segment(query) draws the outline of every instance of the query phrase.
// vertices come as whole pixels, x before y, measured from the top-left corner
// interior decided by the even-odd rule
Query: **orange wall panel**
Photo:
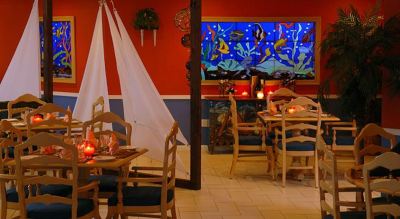
[[[114,0],[117,8],[132,39],[151,77],[159,91],[163,95],[189,95],[189,88],[186,79],[185,63],[189,58],[189,50],[180,45],[180,40],[183,35],[174,25],[174,16],[181,9],[189,6],[189,0],[175,0],[171,1],[161,0]],[[300,1],[296,0],[279,1],[263,0],[202,0],[202,12],[203,16],[221,17],[225,16],[236,17],[275,17],[282,16],[301,17],[321,16],[322,34],[326,29],[328,24],[335,22],[337,7],[347,7],[351,4],[362,11],[372,6],[376,0],[339,0],[331,1],[311,0]],[[54,16],[75,16],[76,71],[77,75],[77,84],[55,84],[55,91],[78,92],[86,62],[94,26],[95,19],[98,8],[97,0],[71,0],[67,1],[53,0]],[[0,0],[0,28],[2,32],[0,36],[0,44],[2,48],[0,52],[0,78],[2,78],[10,61],[24,29],[33,1],[27,0],[18,0],[12,1]],[[157,34],[157,46],[153,48],[152,37],[152,32],[146,31],[145,36],[144,47],[140,47],[140,33],[131,26],[137,10],[151,6],[158,12],[160,19],[160,29]],[[120,94],[120,88],[117,74],[113,49],[107,21],[104,13],[103,19],[104,23],[104,32],[106,67],[110,94]],[[316,93],[319,86],[297,86],[297,91],[301,93]],[[215,86],[203,86],[203,94],[214,94],[218,92]],[[329,72],[324,67],[324,57],[321,57],[321,81]],[[42,1],[39,6],[42,7]]]

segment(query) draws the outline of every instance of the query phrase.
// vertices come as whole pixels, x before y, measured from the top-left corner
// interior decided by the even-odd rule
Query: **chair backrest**
[[[175,189],[175,178],[176,160],[177,142],[177,138],[176,138],[179,128],[178,122],[174,122],[174,123],[169,133],[166,138],[165,143],[165,147],[163,165],[163,175],[161,195],[161,205],[168,203],[167,198],[168,190],[170,190],[174,191]]]
[[[104,113],[104,98],[105,97],[101,96],[92,104],[92,118],[90,119],[93,119],[99,115],[103,113]],[[94,125],[95,127],[94,126],[95,130],[97,127],[101,132],[103,128],[103,124],[102,122],[98,122],[100,123]]]
[[[1,158],[0,159],[0,173],[2,173],[4,166],[3,161],[9,159],[9,148],[10,146],[14,146],[22,142],[22,132],[14,127],[10,122],[4,120],[0,122],[0,149],[2,154],[3,154]]]
[[[29,138],[27,141],[22,144],[16,146],[15,151],[16,170],[17,178],[17,185],[18,191],[24,191],[26,185],[36,186],[36,190],[30,189],[29,194],[26,198],[24,192],[18,192],[19,202],[19,207],[21,218],[27,218],[26,207],[28,204],[35,203],[42,203],[46,204],[57,203],[68,204],[72,206],[71,211],[72,218],[77,218],[78,192],[77,194],[78,184],[78,155],[77,148],[73,145],[65,143],[61,137],[51,134],[42,132]],[[33,146],[34,145],[40,148],[55,145],[71,152],[71,156],[65,159],[52,155],[40,155],[36,157],[32,155],[27,155],[33,157],[28,157],[24,156],[24,150]],[[72,186],[72,197],[64,197],[47,194],[41,194],[40,185],[65,185]],[[36,168],[37,166],[41,170],[52,170],[55,168],[62,168],[70,171],[69,177],[42,175],[25,175],[26,170]]]
[[[13,108],[14,105],[21,103],[35,103],[38,105],[44,105],[47,103],[43,101],[35,96],[34,96],[30,94],[25,94],[19,97],[14,100],[8,102],[7,106],[8,112],[8,117],[9,119],[13,117],[14,114],[17,114],[33,108],[27,107],[23,107]]]
[[[337,163],[335,155],[331,150],[325,149],[324,152],[324,159],[319,159],[320,180],[319,184],[320,192],[320,204],[322,216],[323,218],[328,214],[332,215],[334,219],[340,219],[340,208],[339,201],[338,182]],[[325,196],[328,192],[332,198],[332,204],[328,203]]]
[[[400,196],[400,180],[390,177],[386,178],[370,179],[370,172],[375,169],[379,167],[384,168],[390,171],[396,170],[400,170],[400,155],[396,153],[392,152],[387,152],[377,157],[373,160],[363,165],[363,178],[364,182],[366,203],[367,215],[367,219],[373,219],[375,213],[383,213],[394,216],[396,218],[400,217],[400,205],[393,203],[383,204],[381,203],[377,204],[372,202],[372,197],[371,192],[374,191],[384,192],[384,193],[389,195]]]
[[[362,164],[364,160],[362,159],[366,156],[375,156],[387,152],[397,144],[396,136],[387,132],[381,127],[373,123],[369,123],[361,130],[359,134],[356,138],[354,142],[355,142],[355,155],[357,164]],[[382,138],[381,140],[385,139],[389,141],[390,145],[390,148],[384,147],[380,144],[370,143],[371,137],[378,137]]]
[[[82,134],[85,139],[86,137],[86,131],[89,126],[94,133],[95,137],[100,138],[100,136],[105,135],[115,134],[116,137],[120,140],[121,140],[125,141],[126,145],[131,145],[132,125],[124,120],[116,114],[111,112],[104,112],[93,119],[89,121],[84,122],[83,125]],[[100,122],[105,123],[118,124],[124,127],[125,129],[125,133],[123,133],[111,130],[102,130],[96,131],[95,128],[95,124],[97,124]]]
[[[32,112],[28,113],[26,121],[27,125],[27,133],[28,137],[32,135],[32,129],[39,127],[47,126],[50,128],[54,126],[62,126],[66,128],[67,132],[67,137],[70,137],[71,135],[72,112],[57,105],[50,103],[48,103],[44,105],[32,111]],[[43,120],[39,121],[33,121],[30,119],[39,114],[43,116]],[[56,117],[55,114],[58,114],[59,118]],[[68,120],[63,118],[68,117]],[[49,119],[48,115],[50,115]],[[60,116],[65,116],[63,117]]]
[[[292,142],[311,142],[316,143],[320,137],[321,129],[320,131],[321,123],[321,107],[319,103],[316,103],[312,100],[306,97],[298,97],[282,107],[282,148],[284,155],[286,152],[286,144]],[[300,121],[303,118],[311,118],[315,121],[311,122],[292,122],[288,123],[287,120],[291,118],[299,118]],[[297,134],[291,137],[287,137],[287,132],[296,131]],[[294,112],[290,112],[290,109],[294,109]],[[314,150],[317,150],[316,146]]]
[[[291,97],[295,98],[300,97],[302,96],[298,94],[291,90],[287,88],[281,88],[275,91],[271,94],[270,93],[270,98],[271,100],[277,97]]]
[[[0,157],[0,174],[2,174],[6,173],[5,170],[4,162],[11,159],[9,155],[10,146],[15,146],[20,143],[22,142],[22,135],[21,131],[12,126],[11,122],[5,121],[1,121],[0,124],[0,150],[2,154],[2,157]],[[5,181],[1,180],[0,181],[0,194],[1,200],[6,200],[6,185]],[[11,181],[11,186],[15,187],[15,181]],[[9,170],[9,174],[14,174],[10,168]]]

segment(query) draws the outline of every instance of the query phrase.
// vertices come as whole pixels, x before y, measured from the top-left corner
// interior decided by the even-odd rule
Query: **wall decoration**
[[[320,18],[314,18],[219,18],[204,18],[202,24],[202,79],[208,82],[217,83],[218,80],[225,79],[230,79],[246,81],[246,83],[251,76],[256,75],[270,82],[282,79],[284,75],[291,74],[295,75],[294,79],[300,84],[319,84],[319,55],[318,49],[320,38]]]
[[[74,17],[72,16],[65,16],[61,17],[53,17],[53,25],[52,23],[53,31],[53,74],[54,82],[69,83],[75,83],[75,48]],[[41,18],[40,25],[41,58],[42,74],[43,76],[43,69],[44,49],[43,47],[44,43],[44,39],[43,22]]]
[[[158,15],[153,8],[147,8],[139,10],[136,14],[136,17],[134,22],[134,26],[135,28],[140,30],[141,38],[141,46],[143,46],[144,30],[153,30],[153,45],[156,46],[156,41],[157,31],[159,28],[159,17]]]

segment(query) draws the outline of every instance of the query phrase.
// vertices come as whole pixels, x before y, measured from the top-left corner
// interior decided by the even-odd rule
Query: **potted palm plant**
[[[378,3],[374,8],[362,16],[358,13],[357,9],[351,6],[348,10],[344,9],[338,9],[338,18],[335,23],[330,25],[326,36],[321,45],[321,55],[328,56],[326,66],[332,72],[321,85],[319,92],[319,98],[322,104],[326,106],[326,95],[330,93],[330,87],[332,81],[337,89],[338,99],[342,115],[355,118],[361,126],[370,122],[377,122],[379,117],[379,105],[378,96],[381,91],[382,83],[386,83],[391,86],[394,93],[400,91],[400,60],[399,56],[389,52],[393,46],[400,42],[400,16],[398,15],[390,18],[383,24],[383,17],[379,15],[380,7]],[[384,81],[383,76],[384,72],[388,72],[390,81]]]

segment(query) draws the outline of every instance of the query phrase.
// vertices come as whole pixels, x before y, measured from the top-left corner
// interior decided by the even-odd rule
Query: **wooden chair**
[[[376,158],[370,162],[363,165],[363,178],[365,190],[366,204],[367,215],[367,219],[374,219],[375,215],[379,213],[394,216],[392,217],[399,218],[400,216],[400,205],[394,202],[380,203],[373,202],[371,193],[374,191],[382,192],[388,195],[400,196],[400,181],[397,179],[390,176],[385,178],[372,179],[370,176],[371,171],[372,171],[379,167],[384,168],[390,171],[400,170],[400,155],[396,153],[392,152],[386,152]]]
[[[104,98],[105,97],[101,96],[92,104],[92,120],[103,113],[104,113]],[[103,127],[103,123],[102,122],[98,122],[100,123],[94,124],[94,129],[99,129],[97,130],[102,131]]]
[[[31,103],[41,106],[39,105],[44,105],[47,103],[36,97],[30,94],[24,94],[16,99],[8,102],[7,106],[8,112],[8,118],[11,119],[15,114],[19,114],[24,111],[34,109],[30,107],[20,107],[14,108],[15,105],[19,105],[25,103]]]
[[[18,192],[20,218],[73,218],[100,218],[99,214],[97,194],[98,188],[97,181],[82,187],[78,187],[78,153],[77,148],[73,145],[66,144],[61,137],[51,134],[42,132],[29,138],[25,143],[16,146],[15,153],[17,184],[18,191],[25,191],[26,186],[28,186],[28,196],[23,192]],[[28,157],[24,156],[24,150],[32,146],[45,147],[51,145],[56,145],[71,152],[71,156],[65,159],[52,155],[40,155],[36,157]],[[26,170],[31,169],[36,167],[51,170],[55,168],[63,168],[70,171],[70,177],[42,175],[25,175]],[[42,185],[51,186],[65,186],[72,187],[72,191],[71,196],[61,196],[43,193],[42,189]],[[94,191],[93,198],[78,198],[78,193],[85,192]]]
[[[311,99],[304,97],[299,97],[282,107],[282,120],[281,124],[282,130],[276,129],[276,135],[282,135],[281,140],[275,145],[276,158],[279,158],[280,154],[282,157],[282,184],[285,188],[286,180],[286,174],[289,169],[314,169],[315,179],[315,186],[318,187],[318,156],[316,144],[320,141],[321,136],[321,132],[320,128],[321,124],[321,107],[319,103],[316,103]],[[306,166],[287,166],[287,157],[306,157]],[[313,118],[317,121],[315,122],[301,122],[302,118],[306,118],[304,117]],[[297,110],[297,111],[289,114],[288,110],[293,107],[304,108],[304,110]],[[288,123],[286,120],[290,118],[297,118],[300,120],[296,123],[292,122]],[[309,158],[314,158],[314,165],[308,165]],[[275,168],[279,167],[276,163]],[[274,173],[278,173],[276,169]]]
[[[70,111],[52,103],[48,103],[34,110],[27,115],[27,133],[28,137],[36,133],[31,129],[35,129],[43,128],[47,131],[55,126],[59,126],[63,127],[67,130],[66,137],[71,138],[71,129],[72,115],[71,111]],[[38,114],[43,116],[43,120],[39,121],[33,121],[31,118]],[[65,119],[60,116],[68,117],[69,119]],[[59,118],[56,117],[55,114],[58,114]],[[47,118],[49,114],[51,117]]]
[[[86,138],[86,130],[89,126],[94,133],[95,137],[99,138],[100,136],[105,135],[115,134],[118,139],[124,141],[126,145],[131,145],[132,125],[124,120],[116,114],[111,112],[105,112],[100,114],[91,120],[83,123],[83,131],[82,135]],[[110,130],[100,130],[96,131],[95,129],[95,125],[99,123],[105,123],[118,124],[124,128],[124,133],[116,131]]]
[[[269,111],[270,114],[280,113],[280,111],[284,105],[290,102],[291,100],[302,96],[287,88],[281,88],[271,93],[273,94],[269,94],[269,96],[267,99],[267,107]],[[267,124],[267,133],[269,138],[273,139],[274,144],[275,144],[280,140],[278,135],[275,135],[275,129],[280,127],[281,126],[281,122],[271,122]]]
[[[363,192],[363,188],[351,187],[338,187],[338,179],[337,162],[335,154],[329,149],[325,149],[323,159],[320,159],[319,162],[320,176],[321,176],[319,184],[320,188],[320,198],[321,214],[323,219],[364,219],[366,214],[365,211],[340,211],[340,206],[347,207],[353,207],[362,208],[366,205],[362,202],[340,201],[340,197],[339,194],[343,192]],[[330,197],[331,203],[327,202],[327,193]]]
[[[101,138],[101,136],[114,134],[120,140],[124,141],[126,145],[131,145],[132,126],[130,123],[126,122],[120,117],[118,115],[111,112],[107,112],[100,114],[93,119],[89,121],[83,122],[83,130],[82,134],[85,139],[86,137],[86,131],[89,127],[93,131],[96,138]],[[98,174],[91,175],[89,178],[89,181],[99,180],[99,198],[108,198],[117,191],[117,175],[114,170],[109,170],[105,171],[101,170],[97,170]],[[124,133],[118,131],[112,130],[95,129],[95,124],[103,123],[118,124],[124,128]],[[129,166],[126,166],[127,171],[128,173]]]
[[[246,162],[268,162],[268,170],[269,172],[274,170],[274,161],[272,149],[272,141],[270,140],[266,142],[265,130],[264,126],[260,123],[238,123],[237,107],[236,102],[232,95],[229,96],[231,105],[230,106],[231,116],[232,130],[232,134],[234,138],[233,151],[233,157],[231,166],[230,171],[230,177],[233,177],[235,168],[237,163],[241,161]],[[262,159],[257,160],[244,158],[255,157],[259,156],[267,156],[268,160]]]
[[[376,156],[381,154],[387,152],[397,144],[396,136],[387,132],[379,126],[373,123],[369,123],[362,129],[358,135],[355,140],[355,151],[356,165],[360,165],[364,163],[366,157],[371,156]],[[389,147],[385,147],[380,144],[385,139],[389,141]],[[374,137],[379,139],[375,139],[375,142],[372,141]],[[380,143],[376,143],[377,140]]]
[[[165,141],[164,158],[162,167],[132,167],[136,171],[140,170],[147,171],[160,171],[163,176],[157,176],[144,178],[132,177],[126,178],[120,177],[118,183],[118,192],[108,199],[108,209],[107,218],[118,218],[119,213],[124,219],[125,216],[158,217],[153,213],[160,213],[160,218],[168,218],[167,213],[169,209],[171,212],[172,218],[176,219],[175,198],[175,178],[176,156],[177,145],[176,136],[179,130],[177,122],[175,122]],[[123,183],[159,183],[161,186],[129,186],[123,187]]]
[[[325,143],[330,146],[332,151],[337,152],[345,152],[343,153],[349,152],[353,155],[353,159],[342,159],[339,161],[350,162],[355,162],[355,150],[354,141],[356,137],[357,133],[357,125],[354,119],[350,122],[325,122],[325,132],[323,136]]]
[[[8,161],[14,158],[14,146],[22,142],[22,135],[21,131],[13,127],[11,123],[7,121],[0,121],[0,149],[2,152],[2,156],[0,159],[0,186],[1,208],[1,218],[5,219],[7,215],[7,209],[12,209],[17,210],[19,206],[18,205],[18,199],[14,199],[17,194],[11,191],[15,191],[15,182],[16,178],[13,170],[8,168],[4,166],[4,162]],[[6,183],[8,183],[10,188],[7,191],[6,187]]]

